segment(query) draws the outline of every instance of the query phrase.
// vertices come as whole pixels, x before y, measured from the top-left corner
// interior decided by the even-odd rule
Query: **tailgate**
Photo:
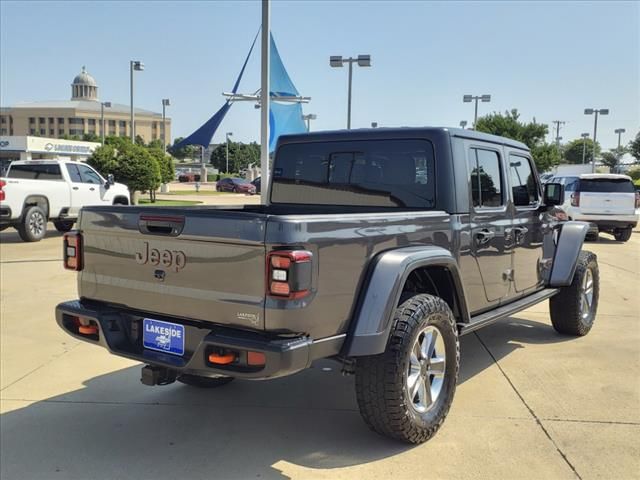
[[[603,193],[581,192],[580,199],[580,205],[581,213],[588,214],[623,215],[633,215],[635,212],[635,193]]]
[[[90,207],[82,210],[79,228],[83,236],[84,267],[79,276],[80,297],[107,302],[146,312],[153,318],[153,313],[202,320],[243,328],[264,329],[265,267],[264,237],[266,214],[208,208],[178,209],[147,207]]]

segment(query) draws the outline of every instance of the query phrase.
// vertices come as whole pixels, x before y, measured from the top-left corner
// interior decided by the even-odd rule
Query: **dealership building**
[[[28,137],[46,137],[53,139],[72,137],[82,138],[84,134],[93,134],[100,137],[104,131],[105,136],[116,136],[127,137],[131,135],[130,106],[108,102],[99,101],[97,81],[83,67],[81,72],[75,77],[71,86],[71,99],[67,101],[47,101],[17,104],[10,107],[0,107],[0,136]],[[171,120],[167,117],[163,123],[162,114],[142,109],[135,108],[135,133],[143,138],[146,143],[164,138],[166,144],[171,144]],[[101,115],[104,110],[104,127],[102,124]]]

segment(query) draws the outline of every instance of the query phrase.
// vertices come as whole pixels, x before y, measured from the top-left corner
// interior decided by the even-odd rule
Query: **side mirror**
[[[107,177],[107,183],[110,185],[114,185],[115,182],[113,174],[108,174]]]
[[[543,202],[545,206],[553,206],[562,205],[564,202],[564,188],[562,184],[558,183],[546,183],[543,187]]]

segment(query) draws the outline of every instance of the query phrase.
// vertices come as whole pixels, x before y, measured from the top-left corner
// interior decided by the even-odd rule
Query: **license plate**
[[[154,350],[180,356],[184,355],[184,326],[178,324],[145,318],[143,321],[143,346],[148,349]]]

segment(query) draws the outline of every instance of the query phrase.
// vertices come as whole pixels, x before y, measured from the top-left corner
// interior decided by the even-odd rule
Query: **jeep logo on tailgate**
[[[149,248],[149,242],[144,242],[143,252],[136,252],[135,259],[137,263],[143,265],[149,263],[153,265],[158,265],[162,264],[165,267],[174,269],[177,272],[185,267],[187,262],[186,254],[184,252],[177,250],[160,250],[153,248]]]

